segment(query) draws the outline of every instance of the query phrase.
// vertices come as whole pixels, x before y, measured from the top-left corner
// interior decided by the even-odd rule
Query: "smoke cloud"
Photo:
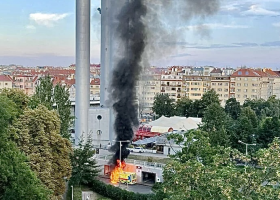
[[[188,31],[189,23],[193,21],[202,21],[209,16],[213,15],[219,10],[220,4],[220,0],[128,0],[124,3],[120,0],[114,2],[116,6],[123,5],[116,18],[117,27],[115,32],[119,38],[118,45],[121,47],[115,55],[118,60],[113,72],[111,86],[110,90],[111,94],[111,99],[115,113],[115,120],[114,127],[116,135],[116,143],[112,146],[110,150],[116,153],[110,162],[116,165],[116,160],[119,159],[120,149],[120,141],[132,140],[134,133],[133,129],[138,127],[138,116],[137,118],[138,109],[136,99],[136,87],[142,68],[149,65],[150,60],[160,58],[176,50],[176,43],[188,43],[184,33]],[[125,159],[129,154],[127,147],[130,142],[122,142],[121,153],[121,160]],[[207,35],[206,26],[199,30],[203,35]]]
[[[128,140],[129,142],[122,142],[121,153],[121,160],[125,159],[129,154],[129,150],[127,150],[127,146],[132,139],[134,135],[133,128],[138,126],[137,108],[136,95],[136,86],[141,70],[141,62],[146,43],[146,28],[142,20],[142,18],[147,14],[147,9],[142,0],[131,0],[126,2],[120,12],[117,16],[118,26],[116,30],[119,35],[121,44],[124,50],[123,53],[123,58],[120,59],[113,72],[111,90],[111,96],[114,103],[113,108],[115,112],[115,120],[114,127],[116,135],[116,143],[110,148],[116,153],[112,161],[115,165],[118,158],[119,160],[120,146],[119,141],[123,141]]]

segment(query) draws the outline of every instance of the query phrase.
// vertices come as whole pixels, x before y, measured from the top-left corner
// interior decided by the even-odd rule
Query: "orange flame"
[[[120,160],[117,160],[117,164],[113,170],[112,171],[110,176],[111,182],[111,183],[115,183],[114,184],[119,182],[120,174],[123,173],[123,169],[124,169],[126,165],[124,161],[120,162]]]

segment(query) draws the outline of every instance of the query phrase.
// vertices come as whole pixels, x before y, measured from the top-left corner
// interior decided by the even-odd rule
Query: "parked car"
[[[145,150],[141,147],[137,147],[135,148],[129,148],[127,149],[131,151],[129,152],[143,153],[144,151]]]

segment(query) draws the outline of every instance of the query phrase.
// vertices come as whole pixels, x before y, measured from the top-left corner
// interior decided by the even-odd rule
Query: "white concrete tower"
[[[88,133],[88,113],[90,102],[90,21],[91,17],[90,13],[91,5],[91,0],[76,0],[76,69],[75,74],[76,84],[75,82],[76,88],[76,96],[75,103],[76,101],[75,112],[75,145],[78,145],[82,134],[85,140]]]

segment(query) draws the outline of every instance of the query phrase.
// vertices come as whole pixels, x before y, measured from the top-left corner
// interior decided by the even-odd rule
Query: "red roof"
[[[232,77],[261,77],[261,75],[259,73],[252,69],[248,68],[244,68],[240,69],[234,72],[231,76]]]
[[[100,79],[98,78],[94,79],[90,82],[90,85],[100,85]]]
[[[4,75],[0,75],[0,81],[11,81],[12,83],[12,79],[8,76]]]

